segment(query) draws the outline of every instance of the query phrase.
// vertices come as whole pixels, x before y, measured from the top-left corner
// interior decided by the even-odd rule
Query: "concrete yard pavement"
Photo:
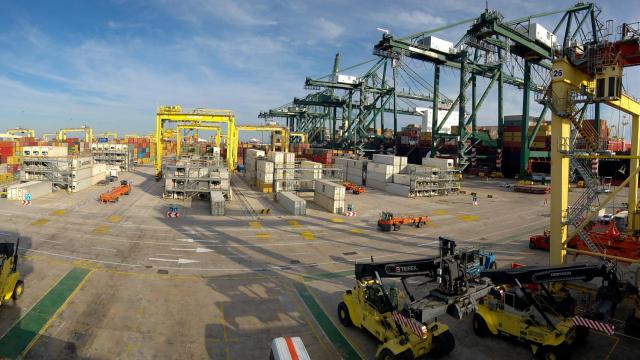
[[[313,359],[335,359],[345,355],[341,338],[363,358],[371,358],[376,351],[373,339],[355,330],[342,328],[334,313],[343,291],[351,286],[354,261],[404,259],[436,254],[438,236],[450,236],[463,245],[476,244],[497,252],[500,266],[513,262],[544,264],[549,260],[546,253],[527,249],[528,235],[541,232],[548,223],[548,210],[540,196],[512,193],[493,182],[465,181],[465,190],[480,193],[480,206],[473,206],[468,194],[437,198],[405,199],[370,189],[363,195],[346,195],[359,214],[353,218],[330,214],[309,203],[307,217],[287,216],[271,196],[254,192],[237,176],[233,183],[248,201],[231,201],[225,217],[208,216],[208,202],[196,200],[180,203],[182,215],[178,220],[164,216],[170,201],[161,199],[161,184],[156,182],[148,167],[123,175],[135,185],[132,194],[114,204],[101,204],[96,199],[106,188],[97,186],[76,194],[53,193],[24,208],[16,202],[0,201],[0,215],[11,220],[0,225],[3,239],[21,235],[22,260],[20,264],[27,290],[17,304],[0,308],[0,340],[74,268],[89,269],[89,273],[20,351],[27,358],[81,358],[226,359],[267,357],[271,338],[285,335],[302,337]],[[451,325],[459,345],[468,345],[469,353],[460,346],[450,357],[464,359],[484,353],[487,358],[510,358],[512,353],[528,356],[527,349],[498,339],[480,341],[471,335],[468,320],[441,319]],[[433,222],[422,229],[403,227],[399,232],[381,233],[374,226],[381,210],[428,214]],[[241,203],[257,209],[271,207],[270,215],[251,215]],[[611,338],[597,342],[599,350],[612,348]],[[333,321],[333,328],[323,321],[317,310]],[[623,350],[627,340],[620,340],[616,347]]]

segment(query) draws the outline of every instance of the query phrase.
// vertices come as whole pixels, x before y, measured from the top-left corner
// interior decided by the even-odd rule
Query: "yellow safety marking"
[[[362,230],[357,228],[353,228],[352,230],[351,228],[351,232],[359,234],[363,234],[365,232]]]
[[[66,214],[66,210],[64,209],[59,209],[61,210],[56,210],[51,213],[51,215],[56,216],[62,216]]]
[[[249,224],[251,228],[261,228],[262,226],[262,224],[260,222],[256,221],[249,221]]]
[[[103,225],[105,226],[99,226],[93,230],[93,233],[99,235],[104,235],[108,233],[110,229],[110,226],[109,226]]]
[[[116,223],[120,223],[118,222],[122,221],[122,216],[116,215],[112,215],[107,218],[109,222]]]
[[[223,334],[224,344],[225,358],[227,359],[231,359],[230,355],[228,343],[229,338],[228,334],[227,329],[228,324],[226,320],[224,311],[224,307],[222,303],[220,303],[220,316],[221,324],[223,328]]]
[[[462,215],[458,217],[460,218],[459,219],[463,221],[467,221],[469,222],[474,221],[478,221],[480,218],[480,216],[474,215]]]
[[[331,221],[335,223],[344,223],[344,220],[340,218],[332,218]]]
[[[42,226],[48,223],[49,221],[49,220],[45,218],[40,218],[42,219],[35,220],[35,221],[31,223],[31,225],[36,226]]]
[[[298,222],[300,221],[294,220],[289,220],[287,221],[290,226],[295,227],[299,227],[302,225]]]
[[[313,232],[311,231],[303,231],[301,234],[302,237],[307,240],[314,240],[315,238],[315,236]]]
[[[433,215],[447,215],[448,213],[448,211],[443,209],[439,209],[434,211],[433,210]]]
[[[262,239],[266,239],[270,238],[271,235],[268,233],[257,233],[256,236],[257,238]]]

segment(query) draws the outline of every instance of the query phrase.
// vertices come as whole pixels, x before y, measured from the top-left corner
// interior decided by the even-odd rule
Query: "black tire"
[[[487,325],[486,322],[482,316],[477,313],[475,313],[472,320],[473,328],[474,332],[477,336],[482,337],[489,335],[489,330]]]
[[[425,224],[421,221],[420,221],[416,224],[417,228],[420,228]]]
[[[582,326],[577,326],[576,329],[576,334],[575,343],[580,344],[584,344],[590,332],[589,328]]]
[[[382,350],[377,358],[379,360],[399,360],[399,358],[388,349],[387,350],[386,348]]]
[[[338,313],[339,319],[342,325],[346,327],[349,327],[353,325],[352,320],[351,320],[348,308],[344,302],[340,302],[338,306]]]
[[[393,230],[395,231],[399,231],[400,229],[400,225],[398,224],[394,225],[393,226]]]
[[[625,332],[626,334],[631,336],[638,337],[640,336],[640,319],[636,318],[633,313],[631,314],[630,314],[625,323]]]
[[[451,332],[447,330],[443,333],[433,338],[432,347],[431,351],[429,352],[429,356],[433,358],[440,358],[450,353],[455,347],[455,340]]]
[[[22,295],[24,291],[24,284],[22,280],[19,280],[17,281],[12,294],[12,299],[15,301],[17,301]]]
[[[530,240],[529,243],[529,248],[532,249],[536,249],[536,247],[535,242]]]
[[[547,360],[560,360],[569,359],[571,354],[568,347],[563,344],[556,346],[549,346],[549,345],[541,347],[536,354],[540,359]]]

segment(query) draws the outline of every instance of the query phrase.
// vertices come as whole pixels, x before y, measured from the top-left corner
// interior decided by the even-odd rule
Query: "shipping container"
[[[344,200],[345,196],[345,188],[343,185],[334,183],[330,181],[318,179],[315,185],[315,192],[323,195],[332,199],[339,200]]]
[[[306,215],[306,201],[295,195],[294,193],[286,191],[278,192],[276,197],[278,202],[290,213],[297,216],[301,216]]]
[[[210,193],[211,211],[211,215],[216,216],[225,216],[225,199],[224,195],[222,191],[211,191]]]
[[[321,193],[316,191],[314,194],[314,201],[317,205],[326,210],[332,213],[337,214],[343,214],[344,212],[345,204],[344,199],[340,200],[337,200],[324,195]],[[317,190],[318,185],[315,189]]]
[[[25,195],[30,194],[33,200],[35,200],[52,193],[52,183],[47,181],[33,181],[14,185],[7,187],[7,198],[10,200],[25,200]]]

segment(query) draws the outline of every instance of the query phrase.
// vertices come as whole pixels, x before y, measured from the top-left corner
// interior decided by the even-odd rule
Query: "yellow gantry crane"
[[[119,138],[119,134],[116,132],[105,132],[100,134],[99,134],[95,137],[103,138],[107,138],[111,137],[113,140],[117,140]]]
[[[551,176],[552,180],[551,213],[550,265],[558,265],[566,262],[567,240],[579,236],[591,251],[579,251],[597,257],[613,257],[603,253],[601,246],[592,242],[588,234],[582,229],[594,219],[600,209],[604,208],[624,187],[628,185],[628,233],[640,231],[640,220],[638,216],[638,186],[640,150],[640,104],[622,91],[623,67],[640,65],[640,41],[639,32],[625,29],[621,41],[611,42],[605,40],[600,43],[589,44],[587,48],[564,49],[563,56],[553,61],[549,106],[552,111],[552,133]],[[630,156],[618,156],[600,151],[598,134],[586,128],[580,119],[577,104],[581,103],[597,103],[604,104],[630,115],[632,120]],[[578,200],[569,208],[569,185],[570,165],[579,171],[581,166],[575,159],[602,159],[604,158],[626,158],[630,160],[630,176],[603,200],[598,201],[598,190],[587,187]],[[571,137],[571,128],[572,124],[587,144],[589,148],[577,150]],[[582,174],[587,183],[593,182],[595,188],[600,186],[599,181],[590,179]],[[573,231],[569,234],[569,225],[573,225]],[[575,61],[586,57],[590,57],[583,61]]]
[[[35,138],[36,136],[36,131],[33,129],[15,128],[13,129],[9,129],[5,132],[8,134],[13,135],[23,134],[22,135],[26,134],[29,137]]]
[[[42,140],[52,140],[57,138],[57,134],[55,133],[45,133],[43,134],[42,135]]]
[[[215,137],[215,143],[217,147],[220,147],[221,141],[221,126],[209,125],[191,125],[181,124],[177,125],[177,129],[176,133],[177,141],[176,156],[179,157],[181,153],[183,133],[184,130],[208,130],[216,132]]]
[[[278,133],[281,137],[281,151],[288,152],[289,150],[290,133],[288,128],[280,126],[264,125],[239,125],[237,128],[238,131],[264,131],[271,132],[271,151],[276,151],[277,145],[277,137]],[[237,148],[239,145],[239,138],[235,138],[235,143],[230,141],[227,143],[232,144]]]
[[[292,139],[298,137],[300,138],[300,143],[307,143],[307,139],[308,139],[307,133],[301,132],[291,132],[290,134],[290,138]]]
[[[91,128],[85,125],[81,126],[83,127],[75,128],[67,128],[59,130],[57,134],[57,140],[62,141],[67,139],[67,134],[73,132],[84,132],[85,134],[85,142],[90,143],[92,142],[93,136],[93,132]]]
[[[162,175],[163,153],[162,143],[165,135],[164,127],[167,122],[188,125],[209,125],[217,123],[221,123],[226,124],[226,132],[228,139],[226,153],[226,162],[229,170],[233,171],[237,162],[237,143],[237,138],[236,120],[233,111],[229,110],[207,109],[195,109],[191,111],[183,111],[182,106],[160,106],[156,115],[156,156],[154,165],[156,177],[160,178]]]

